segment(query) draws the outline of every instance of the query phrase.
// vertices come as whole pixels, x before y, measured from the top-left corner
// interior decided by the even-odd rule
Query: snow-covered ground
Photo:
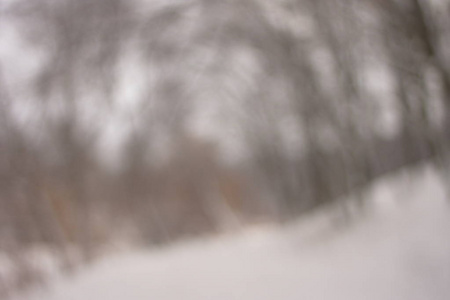
[[[276,299],[309,299],[381,300],[450,299],[450,205],[445,199],[445,185],[434,168],[427,165],[409,173],[405,172],[379,180],[370,190],[371,199],[367,205],[367,213],[347,226],[337,226],[329,212],[324,211],[290,225],[257,227],[238,234],[181,244],[165,249],[123,253],[110,256],[68,278],[56,278],[46,291],[31,292],[18,298],[26,300],[126,300],[237,299],[253,300]]]

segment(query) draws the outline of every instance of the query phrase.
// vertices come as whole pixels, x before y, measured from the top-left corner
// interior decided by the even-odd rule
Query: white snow
[[[381,300],[450,299],[450,205],[446,200],[445,185],[434,167],[424,166],[411,173],[404,172],[378,181],[369,191],[370,197],[366,214],[347,226],[336,226],[330,211],[323,211],[291,225],[256,227],[240,234],[176,245],[168,249],[125,253],[105,258],[93,266],[86,268],[70,278],[57,278],[47,290],[22,295],[19,299],[32,300],[129,300],[158,299],[163,300],[180,299],[243,299],[247,300],[282,299],[309,299]]]

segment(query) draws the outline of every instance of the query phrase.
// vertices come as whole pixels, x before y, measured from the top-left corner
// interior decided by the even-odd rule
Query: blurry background
[[[432,161],[444,167],[450,133],[450,2],[446,0],[142,0],[0,0],[0,253],[13,263],[19,274],[15,283],[19,288],[32,282],[36,276],[21,255],[31,249],[48,249],[61,259],[63,267],[69,269],[79,260],[90,261],[107,246],[119,241],[149,248],[181,239],[236,230],[251,224],[288,221],[360,189],[380,176],[423,161]]]

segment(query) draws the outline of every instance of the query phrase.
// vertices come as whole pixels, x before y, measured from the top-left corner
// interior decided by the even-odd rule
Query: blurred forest
[[[68,269],[73,263],[69,253],[76,250],[87,262],[95,257],[100,249],[115,240],[123,239],[149,247],[184,238],[231,230],[259,222],[284,222],[361,188],[379,176],[422,161],[431,160],[443,165],[450,134],[450,1],[444,0],[135,0],[0,0],[0,252],[13,260],[20,271],[16,284],[18,288],[32,281],[33,272],[20,253],[38,246],[50,249],[59,255]]]

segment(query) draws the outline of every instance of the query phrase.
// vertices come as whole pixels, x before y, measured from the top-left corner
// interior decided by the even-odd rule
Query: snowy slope
[[[282,228],[271,226],[250,229],[238,235],[178,245],[166,250],[147,252],[134,252],[108,257],[71,278],[56,280],[48,290],[21,296],[25,300],[81,300],[206,299],[244,299],[248,300],[281,299],[334,299],[374,299],[381,300],[450,299],[450,206],[445,200],[445,185],[434,169],[426,165],[411,173],[398,174],[380,181],[371,188],[371,198],[367,215],[346,227],[336,227],[327,211]]]

